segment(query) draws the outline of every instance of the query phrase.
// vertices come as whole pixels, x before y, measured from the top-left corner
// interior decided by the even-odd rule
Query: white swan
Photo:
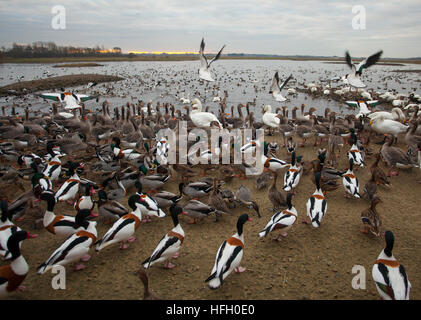
[[[397,121],[387,119],[382,115],[379,116],[374,118],[370,120],[370,124],[373,130],[381,134],[391,134],[396,138],[399,133],[406,133],[409,127]]]
[[[368,116],[370,119],[374,119],[380,116],[383,116],[385,120],[386,119],[398,121],[402,121],[404,124],[406,120],[406,118],[404,114],[400,108],[394,108],[390,111],[392,112],[382,111],[377,111],[368,115]]]
[[[214,114],[209,112],[202,112],[202,105],[199,99],[195,98],[192,102],[192,110],[190,114],[190,117],[193,123],[196,127],[209,128],[212,121],[218,122],[218,125],[221,130],[222,126],[222,125]]]
[[[266,105],[264,108],[264,113],[262,119],[263,123],[268,126],[272,128],[276,128],[279,127],[280,123],[280,120],[277,114],[271,112],[271,107],[270,105]]]

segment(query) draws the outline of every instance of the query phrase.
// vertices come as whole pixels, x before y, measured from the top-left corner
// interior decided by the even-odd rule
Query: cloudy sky
[[[52,41],[59,45],[121,47],[123,51],[198,51],[201,38],[205,37],[207,52],[216,52],[224,44],[228,44],[224,53],[252,53],[294,55],[335,55],[342,56],[348,48],[353,56],[366,56],[380,49],[384,49],[384,57],[421,57],[421,0],[350,1],[320,0],[289,1],[269,0],[212,0],[207,2],[194,0],[59,0],[50,1],[20,0],[0,0],[0,46],[10,47],[13,43],[31,43],[35,41]],[[52,28],[53,6],[62,5],[66,11],[66,30],[56,30]],[[358,13],[352,11],[354,5],[363,5],[366,13],[365,30],[355,30],[352,26],[352,21]]]

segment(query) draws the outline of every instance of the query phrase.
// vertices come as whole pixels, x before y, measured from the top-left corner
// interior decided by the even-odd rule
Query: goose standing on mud
[[[222,243],[217,252],[214,266],[209,277],[204,281],[208,283],[210,289],[215,289],[222,285],[224,279],[231,274],[233,270],[239,273],[244,272],[246,269],[240,266],[244,251],[244,238],[243,227],[246,222],[251,220],[246,213],[238,217],[237,226],[237,233]]]

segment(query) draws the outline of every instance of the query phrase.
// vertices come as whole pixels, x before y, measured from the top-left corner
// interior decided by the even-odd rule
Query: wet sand
[[[108,82],[124,80],[125,79],[117,76],[94,74],[78,74],[74,75],[69,75],[53,77],[43,79],[39,80],[23,81],[11,84],[0,88],[0,96],[17,95],[26,94],[43,90],[50,90],[64,87],[63,88],[79,86],[91,82]]]
[[[74,64],[65,64],[55,65],[52,67],[57,68],[68,68],[85,67],[92,67],[103,66],[103,65],[95,63],[76,63]]]

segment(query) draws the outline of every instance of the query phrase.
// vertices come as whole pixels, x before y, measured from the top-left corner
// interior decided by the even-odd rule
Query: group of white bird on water
[[[43,220],[44,227],[54,235],[67,238],[38,269],[38,274],[43,274],[54,266],[75,263],[75,271],[85,268],[79,261],[88,261],[90,257],[88,252],[94,245],[97,252],[113,244],[120,243],[122,249],[126,249],[135,239],[134,235],[143,218],[152,216],[164,218],[165,214],[154,198],[142,192],[142,184],[136,183],[138,192],[128,198],[128,204],[132,210],[123,214],[102,237],[98,238],[95,221],[90,221],[93,215],[92,187],[89,180],[83,181],[78,175],[79,163],[70,163],[68,170],[70,178],[63,183],[57,192],[52,192],[52,184],[57,181],[61,170],[60,158],[64,155],[59,148],[49,144],[46,166],[36,181],[37,186],[41,188],[40,199],[46,201],[47,207]],[[4,297],[18,289],[28,273],[29,266],[20,252],[21,241],[34,236],[14,225],[8,213],[7,202],[3,201],[1,205],[2,215],[0,225],[0,238],[1,254],[12,261],[10,265],[0,267],[0,295]],[[381,252],[372,268],[372,275],[381,298],[386,299],[408,299],[411,286],[404,268],[396,259],[392,253],[394,238],[392,231],[385,231],[386,247]],[[243,226],[250,218],[246,213],[238,217],[237,232],[222,243],[217,251],[214,265],[210,275],[206,280],[211,289],[217,289],[233,271],[242,272],[246,269],[240,266],[244,250],[244,237]],[[177,216],[187,213],[176,203],[177,199],[169,199],[169,211],[174,223],[174,228],[165,234],[150,256],[142,262],[143,268],[148,268],[159,262],[165,262],[165,268],[175,267],[169,260],[178,256],[185,235]],[[368,116],[375,131],[395,135],[407,131],[407,126],[401,123],[402,111],[397,107],[390,112],[371,112],[377,101],[347,101],[350,106],[360,109],[358,116]],[[264,237],[273,231],[280,229],[284,237],[297,220],[297,211],[291,203],[292,193],[288,193],[286,201],[286,209],[277,211],[258,235]],[[288,168],[284,179],[286,191],[294,190],[300,180],[301,172],[293,151],[291,163],[269,156],[265,153],[262,159],[265,167],[274,172],[282,168]],[[327,202],[320,185],[320,173],[315,175],[316,190],[307,203],[307,212],[313,226],[318,228],[327,210]],[[350,73],[339,79],[354,88],[363,88],[367,86],[360,79],[363,70],[375,64],[380,58],[382,50],[356,65],[352,63],[350,55],[346,52],[346,61],[351,69]],[[350,167],[343,175],[343,182],[346,192],[355,197],[360,197],[358,181],[352,170],[354,164],[363,166],[363,160],[356,140],[349,154]],[[202,105],[198,99],[194,99],[190,118],[196,127],[205,128],[216,127],[223,128],[223,124],[213,113],[202,111]],[[60,93],[43,93],[40,97],[64,103],[66,109],[80,108],[80,103],[98,97],[71,93],[64,91]],[[54,215],[54,207],[57,201],[68,201],[74,198],[81,184],[85,184],[86,195],[80,198],[75,205],[78,210],[76,216]],[[211,64],[220,58],[225,45],[209,63],[204,53],[205,43],[203,38],[200,45],[200,59],[199,78],[206,81],[214,81],[210,71]],[[281,92],[292,78],[291,74],[282,84],[276,71],[270,90],[276,102],[286,101]],[[119,138],[114,138],[112,147],[114,158],[131,160],[138,158],[132,149],[121,149]],[[278,128],[282,125],[278,114],[272,112],[271,106],[267,105],[261,120],[268,128]],[[242,147],[242,152],[252,152],[259,146],[254,140]],[[30,168],[38,156],[31,154],[20,158]],[[201,184],[187,186],[196,191],[206,193],[211,189],[208,184],[205,190]],[[73,117],[73,113],[64,112],[59,115],[67,118]],[[107,195],[101,190],[98,197],[107,201]],[[191,100],[183,97],[183,103]],[[116,201],[113,205],[118,209],[119,205]]]

